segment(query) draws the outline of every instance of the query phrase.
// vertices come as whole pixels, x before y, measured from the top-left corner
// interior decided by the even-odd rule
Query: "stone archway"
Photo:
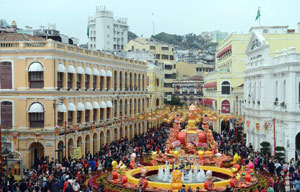
[[[100,135],[100,147],[103,147],[101,146],[105,144],[105,141],[104,132],[101,132]]]
[[[68,141],[68,157],[70,158],[71,154],[71,150],[72,151],[74,147],[74,143],[72,138],[71,137]]]
[[[62,162],[64,157],[64,145],[63,141],[59,141],[57,148],[58,150],[57,151],[58,155],[57,158],[59,162]]]
[[[221,123],[221,133],[226,132],[224,133],[228,133],[230,128],[230,124],[229,121],[227,121],[223,120]]]
[[[89,152],[90,154],[90,136],[88,135],[86,135],[85,140],[85,154],[84,155],[88,154]]]
[[[107,130],[106,138],[107,137],[106,143],[109,144],[111,143],[111,135],[110,130]]]
[[[129,132],[130,141],[132,139],[134,135],[134,131],[132,125],[130,125]]]
[[[32,143],[31,143],[28,149],[30,154],[29,158],[28,159],[28,163],[29,167],[33,167],[31,166],[37,167],[41,160],[44,156],[44,146],[39,142],[34,142]]]
[[[93,155],[97,153],[99,151],[97,143],[97,133],[94,133],[93,136]]]
[[[295,140],[296,148],[295,146],[296,152],[296,159],[300,160],[298,159],[300,158],[298,158],[300,154],[300,132],[296,135]]]
[[[80,147],[81,154],[83,154],[83,149],[84,151],[83,145],[82,138],[80,135],[77,139],[77,147]]]
[[[117,141],[118,139],[118,131],[116,127],[114,130],[114,141]]]

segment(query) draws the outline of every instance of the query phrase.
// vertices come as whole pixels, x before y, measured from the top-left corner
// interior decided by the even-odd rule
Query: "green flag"
[[[255,21],[259,19],[261,15],[260,12],[260,8],[259,6],[257,13],[257,15]]]

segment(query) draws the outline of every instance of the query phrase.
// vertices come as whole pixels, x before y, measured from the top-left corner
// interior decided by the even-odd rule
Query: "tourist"
[[[197,187],[196,190],[196,192],[200,192],[200,187]]]
[[[192,188],[191,187],[190,185],[188,188],[188,192],[193,192]]]
[[[185,187],[185,185],[182,185],[182,188],[177,192],[186,192]]]
[[[300,192],[300,179],[298,176],[296,179],[295,177],[294,186],[296,190],[296,192]]]

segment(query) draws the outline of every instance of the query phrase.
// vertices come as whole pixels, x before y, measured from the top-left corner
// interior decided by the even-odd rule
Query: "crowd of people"
[[[145,133],[141,135],[135,135],[133,139],[123,138],[117,141],[113,141],[110,145],[101,145],[99,152],[93,155],[88,153],[80,159],[64,159],[61,163],[54,159],[42,158],[30,169],[24,171],[24,178],[17,182],[11,174],[0,181],[0,187],[3,192],[18,192],[16,191],[27,192],[39,191],[46,192],[62,192],[92,191],[91,187],[88,186],[84,188],[84,184],[87,178],[90,178],[93,172],[103,172],[108,170],[111,166],[111,162],[115,159],[118,163],[121,160],[128,166],[130,162],[130,153],[137,153],[137,163],[142,156],[153,151],[164,151],[165,145],[168,138],[169,130],[170,126],[164,124],[158,128],[150,129]],[[251,144],[247,147],[236,141],[236,137],[235,130],[229,130],[220,134],[213,132],[215,138],[219,144],[219,150],[221,153],[233,155],[236,153],[241,156],[241,164],[246,165],[250,160],[254,163],[256,171],[264,171],[270,173],[274,178],[274,182],[267,192],[280,192],[285,191],[288,180],[290,190],[300,191],[300,161],[293,159],[288,162],[281,161],[267,155],[254,151]],[[104,185],[100,184],[98,191],[104,191]],[[233,191],[228,186],[225,191]],[[259,187],[257,191],[263,191]]]

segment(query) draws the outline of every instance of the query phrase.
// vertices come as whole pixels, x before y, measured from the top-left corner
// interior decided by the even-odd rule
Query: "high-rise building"
[[[88,48],[92,50],[111,51],[116,51],[123,50],[124,46],[128,43],[128,31],[127,18],[114,18],[113,12],[106,10],[105,7],[97,7],[95,16],[89,18],[88,23],[87,36],[88,34]]]

